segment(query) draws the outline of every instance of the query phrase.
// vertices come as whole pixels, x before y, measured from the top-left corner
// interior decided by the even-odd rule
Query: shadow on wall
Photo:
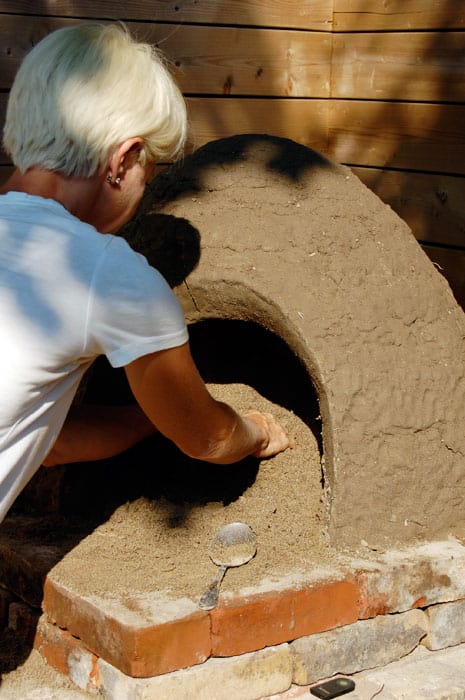
[[[297,184],[314,167],[331,167],[332,163],[322,154],[289,139],[254,133],[252,134],[240,134],[209,142],[189,156],[165,169],[147,186],[144,196],[134,219],[120,232],[136,250],[141,250],[141,246],[155,229],[147,218],[154,211],[184,195],[195,194],[205,189],[203,178],[205,173],[210,169],[248,160],[250,150],[262,142],[269,149],[269,145],[274,146],[273,154],[265,164],[266,169],[281,176],[292,184]]]
[[[200,259],[200,245],[201,239],[199,231],[187,219],[164,214],[148,213],[132,220],[121,232],[133,249],[146,257],[150,264],[162,274],[172,288],[180,285],[196,267]]]
[[[166,168],[148,185],[135,216],[120,232],[134,250],[144,255],[152,266],[159,270],[172,288],[182,284],[199,263],[201,252],[201,232],[185,218],[157,212],[166,204],[186,195],[195,195],[206,189],[204,180],[208,172],[213,169],[247,161],[254,146],[263,144],[267,147],[265,168],[287,180],[291,185],[300,182],[313,168],[332,167],[332,163],[321,154],[294,141],[261,134],[243,134],[210,142],[185,159]]]

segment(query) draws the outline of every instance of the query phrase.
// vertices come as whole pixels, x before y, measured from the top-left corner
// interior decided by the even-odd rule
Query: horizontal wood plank
[[[414,32],[406,36],[400,33],[372,33],[334,34],[333,41],[332,75],[331,96],[337,98],[346,98],[415,101],[465,101],[465,32]]]
[[[331,42],[329,34],[311,32],[264,30],[222,27],[180,26],[169,24],[144,24],[133,22],[127,24],[132,34],[141,40],[159,46],[172,62],[175,75],[184,93],[256,95],[260,96],[329,97]],[[19,18],[15,15],[4,15],[0,23],[0,46],[5,47],[0,54],[0,88],[9,88],[22,59],[32,46],[53,30],[76,23],[76,20],[29,16]]]
[[[463,0],[334,0],[334,22],[333,27],[335,31],[368,31],[448,29],[460,29],[465,27],[465,17]]]
[[[263,30],[237,28],[185,27],[169,32],[160,32],[160,28],[152,27],[150,33],[146,34],[147,40],[155,42],[155,35],[161,35],[160,47],[174,60],[178,69],[177,76],[184,93],[232,94],[266,96],[315,97],[329,97],[331,62],[331,39],[329,34],[311,32]]]
[[[192,126],[192,148],[196,148],[212,140],[236,134],[253,133],[264,133],[291,139],[320,151],[325,151],[327,136],[327,113],[329,102],[325,100],[292,100],[280,99],[268,100],[252,99],[188,98],[187,102]]]
[[[463,174],[465,170],[465,105],[374,102],[350,100],[331,100],[328,112],[329,122],[329,153],[337,160],[346,164],[405,169],[450,174]]]
[[[312,32],[243,29],[222,27],[185,26],[132,22],[128,25],[137,38],[159,45],[178,68],[176,74],[184,93],[327,97],[329,93],[329,79],[332,71],[331,96],[336,98],[421,100],[426,101],[465,101],[465,33],[412,33],[407,41],[399,33],[335,35],[331,68],[331,35]],[[50,31],[77,22],[69,19],[10,15],[4,15],[0,24],[0,45],[4,48],[0,55],[0,87],[9,88],[21,60],[29,49]]]
[[[10,87],[21,62],[26,54],[43,38],[51,32],[64,26],[68,26],[79,23],[79,21],[65,20],[43,17],[25,17],[14,15],[2,15],[0,19],[0,89],[6,89]]]
[[[123,20],[129,19],[183,23],[215,24],[312,29],[323,31],[331,31],[333,0],[244,0],[149,0],[79,0],[0,0],[0,13],[35,14],[71,17]]]
[[[405,220],[418,240],[465,247],[465,177],[458,177],[397,171],[391,171],[356,167],[352,169],[357,176],[401,217]]]

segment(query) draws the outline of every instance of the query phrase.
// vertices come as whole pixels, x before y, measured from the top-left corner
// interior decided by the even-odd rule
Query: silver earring
[[[115,186],[119,186],[121,182],[121,177],[119,176],[117,176],[114,181]],[[113,184],[113,180],[112,175],[113,174],[109,173],[106,179],[108,183]]]

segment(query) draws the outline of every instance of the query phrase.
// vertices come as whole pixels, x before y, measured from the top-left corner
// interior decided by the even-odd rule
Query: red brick
[[[210,631],[210,619],[207,612],[197,610],[194,603],[179,601],[158,601],[152,605],[149,596],[122,597],[118,599],[95,598],[86,599],[47,578],[44,588],[43,608],[51,620],[81,639],[87,648],[126,674],[133,677],[150,677],[202,663],[209,657],[211,652]]]
[[[402,612],[418,607],[423,607],[443,602],[465,598],[465,549],[453,542],[444,541],[428,543],[381,555],[377,561],[357,570],[354,576],[360,588],[359,617],[363,619],[382,614]]]
[[[66,676],[73,676],[73,671],[76,672],[76,664],[79,659],[86,659],[86,671],[87,675],[86,682],[78,684],[85,689],[98,687],[98,657],[90,652],[79,639],[72,636],[69,632],[41,619],[38,625],[34,641],[34,646],[51,667]]]
[[[422,608],[426,606],[426,597],[424,596],[422,596],[419,598],[413,603],[412,608]]]
[[[375,577],[372,572],[358,572],[357,577],[360,591],[359,598],[359,609],[358,613],[360,619],[365,619],[387,614],[390,610],[390,606],[389,593],[377,591],[374,582]]]
[[[236,599],[226,603],[211,612],[212,622],[212,655],[217,656],[233,656],[289,641],[304,636],[320,632],[357,621],[358,603],[358,586],[352,581],[332,581],[297,590],[286,590],[248,597],[242,600]]]

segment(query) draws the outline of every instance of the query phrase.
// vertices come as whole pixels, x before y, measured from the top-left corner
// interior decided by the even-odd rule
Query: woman
[[[0,376],[0,520],[4,517],[14,500],[39,466],[105,458],[122,451],[158,429],[189,456],[218,464],[232,463],[250,455],[267,458],[289,447],[287,435],[271,415],[253,411],[242,416],[210,396],[191,358],[185,322],[178,302],[162,276],[114,233],[133,216],[157,160],[172,158],[182,150],[186,134],[186,107],[159,54],[148,45],[135,42],[121,26],[81,25],[58,30],[41,41],[23,61],[10,93],[4,135],[4,147],[16,167],[0,195],[0,342],[2,365]],[[114,367],[124,367],[138,406],[72,410],[65,421],[81,377],[95,358],[104,353]]]

